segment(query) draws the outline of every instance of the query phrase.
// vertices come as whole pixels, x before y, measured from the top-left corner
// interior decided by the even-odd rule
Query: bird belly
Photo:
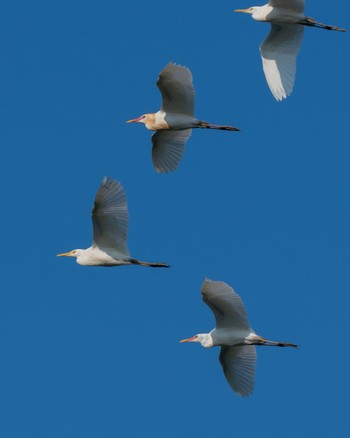
[[[199,121],[195,118],[191,116],[185,114],[173,113],[166,113],[165,118],[165,120],[170,129],[175,130],[183,130],[188,129],[195,128],[199,126]]]
[[[81,265],[88,266],[115,266],[129,264],[127,260],[123,260],[123,255],[119,258],[117,254],[111,255],[107,252],[100,249],[96,247],[92,247],[90,251],[87,252],[81,256],[77,259],[77,263]]]
[[[249,337],[249,332],[245,331],[237,330],[233,330],[230,328],[225,329],[221,328],[222,329],[216,329],[211,333],[214,341],[214,345],[227,346],[241,345],[245,345],[245,340],[248,335]]]

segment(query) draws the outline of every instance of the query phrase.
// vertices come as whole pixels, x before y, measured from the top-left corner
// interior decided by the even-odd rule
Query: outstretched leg
[[[336,26],[333,26],[325,24],[318,22],[312,18],[310,17],[306,17],[300,24],[307,26],[320,28],[328,30],[340,31],[341,32],[346,32],[346,29],[341,28]]]
[[[270,341],[260,337],[257,341],[256,339],[256,345],[272,346],[283,347],[289,347],[298,348],[300,347],[296,344],[283,342]]]
[[[225,130],[232,131],[240,131],[240,129],[235,127],[229,126],[216,125],[208,123],[208,122],[201,121],[200,120],[199,125],[200,128],[211,129]]]
[[[160,267],[169,268],[170,266],[164,263],[158,262],[145,262],[135,259],[129,259],[127,260],[131,263],[129,264],[135,264],[143,266],[154,267]]]

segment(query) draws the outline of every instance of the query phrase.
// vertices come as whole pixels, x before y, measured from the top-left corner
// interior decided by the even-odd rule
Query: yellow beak
[[[64,256],[70,256],[71,255],[73,251],[69,251],[71,252],[57,254],[57,256],[61,256],[59,257]]]
[[[247,14],[251,13],[251,9],[236,9],[238,10],[234,10],[234,12],[247,13],[249,13]]]

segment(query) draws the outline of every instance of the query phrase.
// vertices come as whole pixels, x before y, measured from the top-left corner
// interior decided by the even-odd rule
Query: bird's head
[[[155,118],[154,114],[144,114],[137,118],[133,119],[127,121],[127,123],[133,123],[135,122],[142,123],[146,125],[149,123],[150,123],[154,122],[154,118]]]
[[[208,348],[212,347],[213,345],[213,341],[212,337],[210,333],[206,333],[202,334],[198,334],[193,336],[193,337],[181,340],[180,343],[191,342],[195,342],[200,343],[203,347]]]
[[[270,6],[268,12],[265,7],[254,6],[246,9],[238,9],[233,11],[235,12],[244,13],[252,15],[252,18],[259,21],[266,21],[266,16],[269,11],[270,11],[271,7]]]
[[[71,252],[57,254],[57,256],[63,257],[61,256],[69,257],[73,257],[77,258],[82,254],[84,250],[78,249],[77,249],[70,251]]]

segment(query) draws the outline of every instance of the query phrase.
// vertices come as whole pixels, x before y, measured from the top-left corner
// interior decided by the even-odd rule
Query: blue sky
[[[248,1],[154,2],[77,1],[4,3],[0,17],[1,57],[0,104],[2,229],[1,240],[2,291],[0,295],[1,378],[0,382],[1,438],[196,437],[226,436],[271,438],[348,436],[349,352],[347,346],[349,295],[349,101],[349,35],[306,28],[293,95],[286,102],[276,103],[264,80],[258,48],[269,28],[231,10],[252,6]],[[178,340],[213,329],[214,320],[209,309],[201,302],[200,287],[204,277],[228,282],[243,297],[253,329],[267,338],[298,343],[300,350],[259,348],[255,392],[249,399],[240,399],[227,385],[218,361],[219,350],[179,344]],[[178,171],[168,175],[157,175],[152,168],[150,134],[140,125],[126,125],[125,120],[160,109],[160,95],[155,83],[159,72],[170,60],[190,67],[194,77],[197,117],[210,122],[239,126],[243,132],[194,131]],[[113,269],[79,267],[73,260],[55,258],[57,253],[91,245],[90,212],[96,190],[105,174],[120,180],[126,191],[130,209],[129,246],[135,259],[168,262],[173,268],[166,270],[127,266]],[[349,28],[350,7],[346,1],[334,2],[307,1],[306,13],[320,21]]]

